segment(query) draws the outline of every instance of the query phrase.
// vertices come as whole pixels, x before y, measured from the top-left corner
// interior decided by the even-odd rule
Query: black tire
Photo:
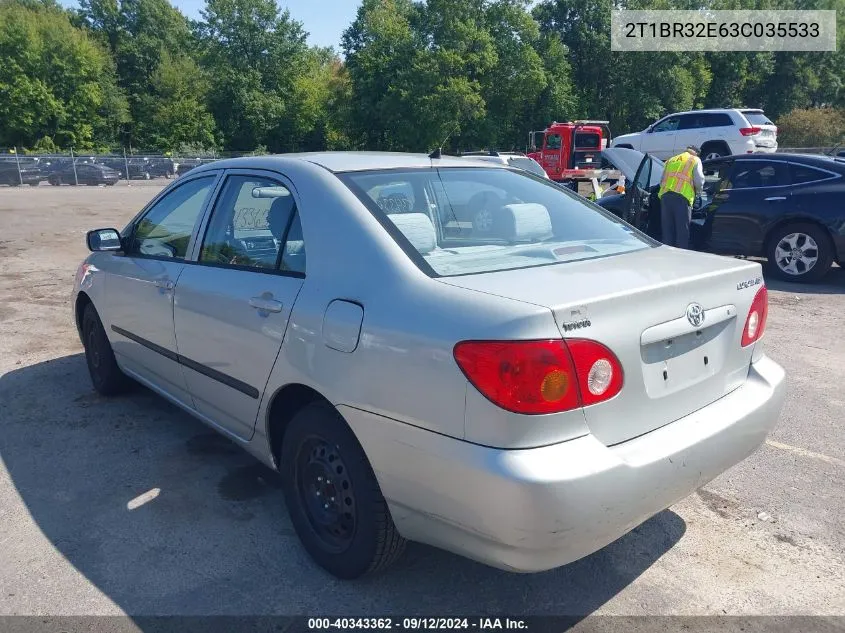
[[[397,531],[366,455],[352,432],[337,412],[327,403],[308,404],[297,412],[287,427],[279,456],[285,498],[292,523],[306,551],[324,569],[341,579],[352,579],[385,569],[397,560],[404,551],[407,542]]]
[[[701,155],[700,157],[702,161],[715,159],[730,155],[731,153],[727,145],[723,142],[707,142],[701,148]]]
[[[86,360],[93,385],[96,391],[105,396],[117,395],[126,391],[131,385],[131,381],[119,368],[116,362],[113,351],[96,310],[93,305],[89,303],[84,310],[82,324],[82,334]]]
[[[55,175],[51,175],[48,179],[48,181],[51,185],[55,186],[59,186],[63,183],[62,182],[61,176]]]
[[[766,247],[767,271],[781,280],[803,283],[817,282],[825,276],[833,262],[833,248],[829,235],[817,225],[806,223],[790,223],[775,229],[769,236]],[[783,256],[789,246],[795,247],[787,258]],[[811,266],[806,263],[814,257],[814,261]],[[799,249],[803,256],[798,256]]]

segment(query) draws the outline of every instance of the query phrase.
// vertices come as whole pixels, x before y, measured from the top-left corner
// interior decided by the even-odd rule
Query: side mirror
[[[89,231],[86,236],[86,242],[88,249],[94,252],[101,251],[111,251],[113,252],[122,250],[122,246],[119,232],[115,229],[100,229]]]

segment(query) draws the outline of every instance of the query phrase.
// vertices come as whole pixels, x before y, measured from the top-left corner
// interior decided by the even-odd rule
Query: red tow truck
[[[551,180],[568,184],[576,191],[579,183],[611,178],[613,174],[601,169],[601,151],[609,146],[611,135],[608,121],[586,120],[577,120],[568,122],[553,122],[546,130],[529,132],[527,155],[541,165]]]

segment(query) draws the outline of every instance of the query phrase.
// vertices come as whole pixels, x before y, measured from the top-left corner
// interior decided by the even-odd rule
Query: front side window
[[[552,134],[547,137],[546,144],[546,149],[551,150],[557,150],[561,148],[561,136],[558,134]]]
[[[788,184],[785,164],[773,161],[752,161],[734,161],[734,168],[729,178],[729,188],[738,189],[770,187]]]
[[[186,183],[169,192],[151,207],[134,228],[130,254],[181,259],[186,258],[188,245],[196,223],[214,184],[215,176],[210,175]]]
[[[680,117],[671,117],[661,121],[654,126],[652,132],[656,133],[663,132],[669,132],[677,130],[680,121]]]
[[[289,189],[265,177],[236,175],[228,177],[212,213],[202,246],[199,261],[205,263],[254,269],[277,270],[283,253],[282,245],[286,243],[296,212],[296,203]],[[300,250],[304,251],[300,228],[299,231]]]
[[[445,168],[396,171],[351,172],[338,175],[380,221],[388,232],[423,270],[434,277],[488,272],[553,264],[607,256],[648,248],[656,244],[615,217],[580,197],[553,184],[518,170],[487,168]],[[395,184],[404,182],[422,202],[407,212],[385,212],[378,204],[378,192],[388,183]]]

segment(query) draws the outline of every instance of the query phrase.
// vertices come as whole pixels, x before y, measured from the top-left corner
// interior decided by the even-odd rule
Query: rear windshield
[[[474,168],[419,169],[403,171],[385,170],[338,174],[340,178],[372,212],[388,232],[419,267],[432,276],[452,276],[533,267],[610,256],[652,247],[657,244],[619,219],[581,197],[550,182],[517,170]]]
[[[576,149],[587,148],[598,148],[600,145],[601,136],[597,133],[586,133],[576,133],[575,138],[575,145]]]
[[[755,125],[773,125],[773,123],[763,112],[759,111],[742,111],[742,113],[746,118],[750,124]]]
[[[533,173],[542,177],[545,173],[542,167],[537,162],[530,158],[526,157],[508,157],[508,163],[512,166]]]

